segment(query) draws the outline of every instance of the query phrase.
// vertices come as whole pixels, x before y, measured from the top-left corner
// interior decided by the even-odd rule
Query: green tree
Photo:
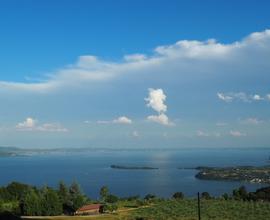
[[[108,194],[110,195],[106,196],[105,202],[110,203],[115,203],[120,199],[118,197],[112,194]]]
[[[59,215],[63,213],[63,209],[61,201],[56,191],[48,187],[44,187],[42,190],[41,206],[42,208],[42,215],[50,216]]]
[[[175,199],[183,199],[184,198],[184,194],[181,192],[177,192],[173,194],[172,198]]]
[[[69,190],[70,196],[71,206],[74,211],[76,210],[87,203],[88,201],[87,197],[82,193],[79,184],[77,182],[73,182],[70,187]]]
[[[156,198],[156,196],[152,194],[148,194],[143,198],[146,200],[152,200]]]
[[[115,212],[118,208],[117,204],[115,203],[111,204],[105,204],[103,208],[103,212]]]
[[[62,204],[63,212],[65,214],[71,214],[75,211],[72,206],[73,206],[73,201],[72,203],[71,198],[69,190],[65,183],[62,181],[60,181],[58,187],[58,195],[60,200]]]
[[[236,200],[247,200],[248,198],[248,194],[245,187],[246,186],[242,186],[237,189],[234,189],[233,192],[233,198]]]
[[[228,200],[229,199],[229,195],[226,193],[225,192],[222,196],[222,197],[224,200]]]
[[[209,193],[208,192],[204,192],[201,194],[201,198],[204,199],[208,200],[212,198],[211,197]]]
[[[0,187],[0,201],[9,201],[11,197],[11,196],[6,188],[7,187]]]
[[[7,191],[10,196],[9,200],[21,200],[28,191],[28,190],[32,188],[32,187],[26,184],[24,184],[17,182],[13,182],[9,184],[6,188]]]
[[[58,188],[58,192],[59,198],[63,204],[68,203],[68,202],[70,198],[70,196],[68,188],[64,182],[62,181],[60,181],[59,184]]]
[[[102,186],[100,190],[100,197],[102,201],[105,201],[107,197],[109,194],[109,190],[107,186]]]
[[[24,198],[21,202],[21,206],[22,214],[25,215],[30,216],[34,216],[41,215],[42,214],[41,199],[39,194],[32,189],[29,189]]]

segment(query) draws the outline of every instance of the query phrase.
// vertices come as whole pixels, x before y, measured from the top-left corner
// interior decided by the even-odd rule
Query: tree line
[[[64,182],[61,181],[56,189],[46,186],[39,188],[29,185],[17,182],[13,182],[6,186],[0,188],[0,212],[8,211],[17,215],[38,216],[40,215],[45,216],[51,216],[65,214],[71,214],[83,205],[88,203],[90,201],[88,197],[83,194],[78,183],[74,182],[68,187]]]
[[[46,186],[39,188],[30,185],[17,182],[13,182],[4,187],[0,187],[0,213],[7,212],[17,215],[36,216],[52,216],[64,214],[67,215],[72,215],[77,210],[84,205],[92,203],[102,203],[104,212],[113,212],[118,209],[118,201],[134,201],[137,206],[145,205],[154,201],[160,198],[152,194],[147,194],[143,199],[138,196],[133,196],[125,198],[120,198],[110,193],[108,187],[104,186],[100,188],[100,199],[95,201],[92,200],[83,193],[78,183],[74,182],[67,186],[62,180],[56,189]],[[266,201],[270,202],[270,187],[267,187],[259,189],[254,192],[248,192],[244,186],[239,187],[241,188],[236,189],[230,194],[225,193],[218,199],[231,200],[254,201]],[[182,192],[177,192],[172,195],[172,200],[183,200],[185,196]],[[201,193],[201,198],[208,200],[217,198],[213,197],[207,192]]]

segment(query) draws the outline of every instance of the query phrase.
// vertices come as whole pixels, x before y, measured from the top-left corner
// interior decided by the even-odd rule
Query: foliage
[[[8,202],[0,201],[0,213],[9,212],[9,213],[20,214],[20,210],[19,203],[18,201],[12,201]]]
[[[221,196],[224,200],[228,200],[229,199],[229,195],[226,193],[225,193]]]
[[[24,184],[16,182],[13,182],[6,187],[0,187],[0,213],[8,212],[13,214],[34,216],[41,215],[51,216],[63,214],[72,214],[76,210],[88,202],[89,200],[83,193],[82,195],[79,185],[73,182],[69,188],[63,183],[65,182],[60,182],[57,191],[51,188],[46,186],[40,189]]]
[[[57,192],[52,189],[48,187],[44,187],[41,191],[41,205],[42,215],[49,216],[58,215],[62,214],[63,210],[62,208],[62,204],[58,195]]]
[[[120,199],[118,197],[112,194],[110,194],[106,197],[105,202],[108,203],[115,203]]]
[[[202,192],[201,197],[202,199],[206,199],[207,200],[211,199],[211,197],[209,193],[207,192]]]
[[[233,198],[236,200],[247,200],[248,198],[248,194],[245,187],[243,186],[239,187],[241,188],[235,189],[233,191]]]
[[[109,190],[107,186],[102,186],[100,190],[100,197],[102,201],[105,201],[107,197],[109,194]]]
[[[6,187],[0,187],[0,200],[3,201],[10,201],[11,199],[11,197]]]
[[[76,182],[72,183],[69,187],[64,184],[64,182],[60,182],[57,190],[46,186],[40,189],[24,184],[14,182],[5,187],[0,187],[0,213],[6,213],[30,215],[59,215],[65,213],[71,213],[83,205],[88,203],[89,199],[82,193],[80,187]],[[188,220],[197,219],[197,199],[187,199],[183,198],[183,194],[179,192],[174,193],[172,199],[163,199],[151,194],[146,195],[144,199],[137,197],[119,198],[115,195],[109,194],[109,189],[106,187],[101,193],[105,199],[104,211],[114,214],[106,215],[109,219],[133,220],[138,219],[172,220],[176,219],[183,220]],[[261,188],[254,192],[247,192],[244,186],[232,191],[232,195],[225,194],[218,198],[213,198],[206,192],[202,193],[201,208],[202,219],[207,220],[242,220],[246,219],[253,220],[265,220],[266,216],[270,216],[270,187]],[[102,216],[95,219],[102,219]],[[117,212],[118,208],[122,211]],[[68,210],[71,212],[66,212]]]
[[[172,198],[175,199],[183,199],[184,198],[184,194],[181,192],[177,192],[173,194]]]
[[[34,216],[43,214],[42,213],[42,207],[40,194],[39,196],[33,189],[29,189],[22,201],[21,202],[21,206],[22,214],[25,215]]]
[[[156,196],[152,194],[148,194],[143,198],[146,200],[152,200],[156,198]]]
[[[69,190],[69,198],[70,198],[69,202],[71,206],[71,207],[74,211],[76,210],[87,203],[89,199],[82,193],[79,184],[77,182],[73,182],[70,187]]]
[[[34,188],[33,187],[28,185],[17,182],[13,182],[9,184],[6,188],[6,190],[8,197],[9,200],[19,200],[23,198],[23,197],[30,188]]]
[[[110,204],[109,205],[108,203],[104,205],[103,210],[105,212],[114,212],[118,209],[118,205],[116,203]]]

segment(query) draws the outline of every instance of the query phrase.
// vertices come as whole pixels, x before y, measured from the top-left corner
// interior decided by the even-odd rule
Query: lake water
[[[181,150],[149,150],[115,151],[111,150],[101,151],[96,150],[73,153],[65,153],[37,154],[32,156],[22,157],[12,157],[0,158],[0,184],[5,185],[12,181],[19,181],[40,186],[47,184],[50,186],[57,186],[59,180],[64,180],[67,184],[75,180],[80,184],[84,192],[92,198],[98,198],[99,191],[100,187],[104,185],[108,186],[111,192],[119,196],[143,195],[150,193],[165,197],[170,197],[175,191],[182,191],[187,196],[195,196],[198,191],[202,192],[206,191],[213,195],[220,195],[242,185],[246,186],[248,190],[253,190],[267,185],[263,184],[249,184],[241,182],[231,182],[199,180],[194,177],[198,171],[190,169],[182,170],[176,168],[181,167],[212,166],[260,165],[269,165],[269,161],[270,149],[185,149]],[[111,164],[137,166],[147,166],[158,167],[158,170],[119,170],[110,168]]]

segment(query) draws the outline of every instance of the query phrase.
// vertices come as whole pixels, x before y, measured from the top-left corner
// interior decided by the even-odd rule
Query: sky
[[[23,0],[0,0],[0,146],[11,146],[35,148],[76,147],[115,148],[180,148],[213,147],[217,148],[232,147],[270,147],[270,26],[269,1],[241,0],[236,1],[224,0],[174,0],[132,0],[128,1],[120,0],[113,1],[105,0],[92,1],[80,0],[75,1],[67,0]]]

